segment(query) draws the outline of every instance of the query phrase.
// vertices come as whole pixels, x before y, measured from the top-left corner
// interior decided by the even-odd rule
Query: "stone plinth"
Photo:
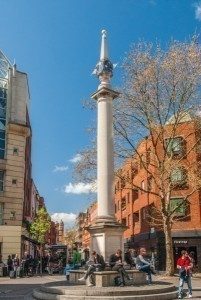
[[[89,232],[91,236],[91,242],[90,249],[95,251],[103,256],[106,262],[108,262],[111,254],[116,253],[117,249],[121,249],[123,253],[123,233],[126,228],[126,227],[118,223],[115,219],[111,218],[99,218],[101,217],[97,218],[93,225],[89,226],[87,229]]]
[[[114,278],[119,275],[117,271],[97,271],[99,272],[94,272],[94,276],[95,286],[98,287],[105,287],[114,286]],[[126,271],[133,280],[129,281],[128,284],[131,285],[129,284],[139,285],[146,284],[146,274],[137,270],[133,269],[134,270],[126,270]],[[83,270],[73,270],[71,271],[70,272],[70,283],[75,283],[75,284],[79,283],[78,279],[82,277],[84,275],[85,271]]]

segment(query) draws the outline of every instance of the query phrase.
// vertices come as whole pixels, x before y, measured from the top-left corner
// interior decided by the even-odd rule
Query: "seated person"
[[[125,253],[124,258],[125,262],[131,267],[129,268],[135,267],[135,263],[133,259],[132,254],[133,251],[130,247]]]
[[[125,270],[123,266],[122,259],[122,252],[119,248],[116,253],[111,255],[109,261],[110,267],[111,265],[112,270],[114,270],[118,272],[120,276],[121,282],[120,286],[125,286],[125,277],[128,280],[132,280],[132,278],[130,278],[128,274]]]
[[[86,281],[89,276],[91,277],[92,274],[96,271],[100,271],[104,270],[105,266],[105,262],[103,256],[100,255],[95,252],[97,251],[92,251],[92,253],[91,257],[87,263],[87,270],[85,275],[79,279],[77,280],[80,281]],[[91,282],[87,285],[89,286],[93,286],[93,283]]]
[[[146,272],[148,276],[148,284],[151,284],[152,282],[152,278],[151,274],[156,274],[153,269],[150,262],[146,259],[146,250],[143,246],[141,249],[140,247],[140,253],[137,257],[136,262],[136,268],[140,271]]]

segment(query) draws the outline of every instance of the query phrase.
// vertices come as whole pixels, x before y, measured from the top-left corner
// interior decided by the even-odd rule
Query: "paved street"
[[[31,297],[32,293],[33,289],[34,289],[38,287],[42,284],[47,283],[58,281],[65,280],[65,277],[60,275],[55,276],[51,276],[45,275],[47,276],[39,277],[34,277],[15,279],[10,279],[7,277],[0,277],[0,299],[3,300],[3,299],[8,300],[29,300],[34,299]]]
[[[32,296],[32,290],[40,286],[41,284],[65,280],[65,277],[60,275],[56,275],[58,276],[52,276],[34,277],[19,279],[0,278],[0,300],[33,300]],[[199,299],[201,300],[201,277],[194,277],[193,280],[193,298],[195,299]],[[157,276],[157,280],[163,279],[162,280],[166,280],[170,282],[173,282],[176,286],[178,283],[178,277],[170,277],[168,278],[160,276]]]

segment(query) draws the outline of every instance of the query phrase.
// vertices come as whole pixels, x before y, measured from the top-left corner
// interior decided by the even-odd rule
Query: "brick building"
[[[126,247],[130,246],[136,248],[144,246],[151,252],[155,252],[159,261],[160,268],[164,270],[165,264],[165,243],[164,234],[160,227],[155,225],[149,220],[150,208],[154,206],[159,208],[160,202],[157,196],[148,191],[156,191],[158,194],[158,187],[148,171],[151,167],[151,172],[157,179],[157,169],[156,165],[151,163],[152,157],[151,158],[153,145],[149,136],[140,143],[137,149],[138,154],[123,164],[122,171],[123,176],[115,181],[115,211],[117,220],[128,227],[124,234]],[[200,191],[198,190],[188,197],[188,204],[181,202],[192,192],[193,177],[188,173],[196,166],[198,167],[200,159],[200,149],[199,145],[200,133],[190,115],[186,115],[182,122],[178,126],[174,137],[171,141],[172,153],[173,157],[170,176],[171,184],[175,184],[171,191],[170,204],[170,208],[174,209],[175,205],[180,205],[177,210],[172,229],[172,236],[175,261],[183,248],[194,252],[200,269],[201,269],[201,212]],[[173,120],[166,124],[166,142],[171,138],[168,135],[171,131],[173,124]],[[162,143],[157,143],[158,153],[163,156]],[[183,166],[178,168],[178,161]],[[144,168],[144,164],[151,166]]]
[[[151,139],[148,137],[139,143],[137,149],[138,155],[135,155],[124,163],[121,169],[121,176],[116,178],[115,183],[115,214],[118,221],[127,227],[124,233],[125,244],[125,248],[130,247],[137,249],[142,246],[146,246],[149,252],[153,252],[157,255],[160,269],[165,269],[165,240],[163,230],[158,226],[152,224],[149,219],[150,210],[153,206],[160,207],[160,202],[157,195],[153,195],[150,191],[155,191],[158,193],[157,187],[144,166],[144,164],[149,165],[153,176],[154,173],[157,179],[157,168],[155,163],[153,163],[152,150],[153,145]],[[173,209],[177,203],[181,203],[185,197],[191,192],[193,177],[187,172],[191,173],[194,167],[199,168],[200,156],[200,144],[199,140],[201,137],[200,131],[189,114],[185,116],[177,128],[174,139],[172,138],[170,150],[174,156],[172,162],[170,179],[174,184],[171,193],[170,205]],[[195,252],[200,271],[201,269],[201,196],[199,189],[188,198],[188,205],[181,205],[176,212],[176,217],[172,229],[172,236],[174,256],[175,261],[183,248]],[[83,249],[90,246],[90,234],[83,228],[88,226],[96,214],[97,205],[95,204],[88,208],[85,220],[82,224],[82,245]],[[171,119],[166,126],[166,141],[170,140],[169,135],[175,120]],[[162,156],[162,144],[158,142],[158,153]],[[178,168],[178,162],[182,164],[182,168]],[[174,166],[178,172],[174,172]]]

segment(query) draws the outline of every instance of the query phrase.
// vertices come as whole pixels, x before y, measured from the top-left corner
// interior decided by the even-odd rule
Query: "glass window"
[[[186,213],[187,203],[186,201],[185,203],[183,198],[172,198],[170,201],[170,211],[174,211],[174,214],[177,216],[185,216]]]
[[[5,154],[5,134],[6,116],[6,106],[7,94],[7,90],[4,88],[0,86],[0,159],[3,159]]]
[[[3,191],[4,183],[4,171],[0,170],[0,191]]]
[[[139,221],[139,211],[134,213],[133,214],[133,219],[134,223],[138,223]]]
[[[4,224],[3,223],[3,203],[0,203],[0,225]]]
[[[5,131],[1,131],[0,129],[0,139],[5,139]]]
[[[5,140],[1,139],[0,140],[0,149],[5,149]]]
[[[170,178],[172,183],[175,184],[185,184],[187,180],[187,174],[185,169],[183,168],[178,168],[174,169],[171,173]]]
[[[176,155],[183,154],[184,150],[184,139],[181,137],[175,137],[177,138],[172,138],[166,139],[166,146],[167,152],[170,156],[171,154]]]
[[[5,150],[0,149],[0,159],[4,159],[5,151]]]

